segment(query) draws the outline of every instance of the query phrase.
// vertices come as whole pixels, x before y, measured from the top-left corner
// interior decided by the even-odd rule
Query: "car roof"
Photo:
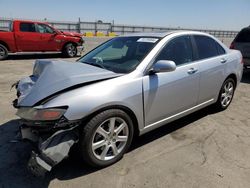
[[[241,29],[243,30],[240,31],[245,30],[243,31],[247,30],[250,30],[250,26],[246,27]]]
[[[44,21],[45,22],[40,21],[28,20],[12,20],[15,21],[19,22],[32,23],[37,23],[46,24],[50,24],[48,22]]]
[[[165,32],[167,31],[163,32],[165,31],[160,32],[144,33],[145,32],[138,33],[134,33],[128,34],[122,35],[126,37],[132,36],[145,37],[154,37],[163,38],[171,34],[177,33],[190,34],[194,34],[207,35],[209,34],[201,32],[195,31],[179,30],[175,30],[173,31],[169,31]]]
[[[134,33],[122,35],[128,37],[126,36],[131,36],[146,37],[157,37],[162,38],[172,33],[173,32],[158,32],[146,33],[143,32],[139,33]]]

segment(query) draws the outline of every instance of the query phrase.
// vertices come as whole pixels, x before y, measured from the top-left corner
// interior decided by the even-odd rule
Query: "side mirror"
[[[161,72],[171,72],[175,70],[176,69],[176,65],[173,61],[165,60],[160,60],[156,62],[152,67],[149,72],[150,73],[152,74]]]

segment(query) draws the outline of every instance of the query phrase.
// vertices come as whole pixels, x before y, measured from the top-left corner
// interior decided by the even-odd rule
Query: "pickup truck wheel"
[[[0,60],[6,59],[8,56],[8,51],[6,47],[4,45],[0,44]]]
[[[117,109],[111,109],[102,112],[97,115],[90,120],[84,128],[81,136],[80,143],[80,149],[83,160],[88,164],[95,167],[105,167],[110,165],[120,160],[129,147],[132,141],[134,129],[133,131],[133,124],[131,119],[124,111]]]
[[[71,58],[76,56],[77,54],[77,50],[76,45],[72,44],[74,43],[70,43],[66,45],[65,46],[63,50],[63,55],[66,57],[70,57]]]

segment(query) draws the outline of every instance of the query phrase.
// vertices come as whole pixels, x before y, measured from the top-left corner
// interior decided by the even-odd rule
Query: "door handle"
[[[198,70],[199,69],[191,68],[186,72],[189,74],[193,74],[197,72]]]
[[[224,58],[223,58],[219,61],[222,63],[226,63],[228,61]]]

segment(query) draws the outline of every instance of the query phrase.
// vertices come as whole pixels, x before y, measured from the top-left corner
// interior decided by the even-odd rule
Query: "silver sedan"
[[[234,92],[241,79],[243,66],[241,53],[236,50],[230,50],[217,39],[210,35],[204,33],[188,31],[175,31],[177,32],[136,34],[114,38],[106,42],[79,59],[75,64],[62,61],[37,60],[34,66],[33,75],[20,80],[16,85],[18,98],[13,103],[18,110],[17,114],[21,119],[21,130],[23,138],[31,140],[37,144],[37,153],[33,152],[29,164],[33,172],[38,174],[44,171],[48,171],[67,156],[71,146],[77,143],[83,160],[94,167],[105,167],[118,161],[128,149],[134,136],[143,134],[209,105],[213,105],[219,110],[224,110],[229,106],[233,98]]]

